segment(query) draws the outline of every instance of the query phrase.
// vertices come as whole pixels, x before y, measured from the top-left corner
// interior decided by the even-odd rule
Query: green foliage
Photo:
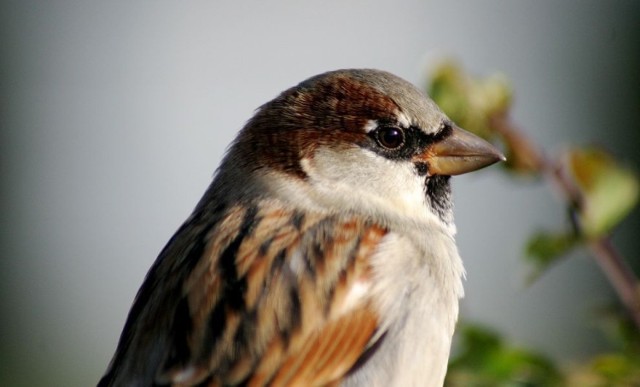
[[[605,386],[618,387],[640,386],[640,362],[638,357],[634,357],[626,353],[610,353],[597,356],[586,364],[574,367],[571,371],[567,380],[567,386],[573,386],[596,387]]]
[[[579,218],[582,231],[587,238],[596,238],[607,234],[621,221],[625,218],[638,202],[639,186],[637,175],[620,165],[611,155],[600,149],[592,148],[576,149],[569,150],[567,157],[568,170],[581,194],[582,201],[580,205]]]
[[[539,231],[530,237],[525,250],[527,260],[534,268],[530,279],[535,279],[555,262],[564,256],[575,247],[594,239],[606,236],[628,215],[638,202],[640,186],[636,174],[622,166],[610,155],[601,149],[593,148],[575,148],[565,152],[563,159],[563,169],[569,177],[571,186],[575,193],[575,201],[568,208],[572,225],[570,230],[555,232]]]
[[[554,263],[561,258],[581,241],[573,232],[566,232],[554,233],[543,231],[539,231],[530,237],[525,249],[527,261],[533,266],[533,272],[530,276],[530,281],[534,280]]]
[[[625,315],[621,309],[612,307],[600,313],[599,320],[604,331],[612,344],[615,351],[598,355],[583,364],[574,365],[568,368],[567,375],[567,385],[572,386],[598,387],[603,386],[640,386],[640,332],[629,318]]]
[[[560,191],[566,203],[568,227],[561,227],[555,232],[540,230],[531,236],[525,248],[526,260],[533,269],[531,280],[536,279],[574,248],[604,241],[606,246],[609,234],[637,205],[640,194],[640,183],[636,174],[622,165],[611,155],[596,147],[573,147],[554,158],[549,158],[518,130],[509,117],[513,96],[508,80],[501,73],[484,78],[473,78],[452,61],[445,61],[435,69],[427,89],[431,97],[458,125],[502,146],[507,156],[506,171],[512,175],[544,178]],[[451,361],[445,385],[450,386],[640,386],[640,320],[638,309],[640,302],[640,285],[632,272],[618,272],[608,277],[612,283],[626,277],[615,288],[626,286],[626,295],[621,298],[629,310],[618,308],[601,315],[600,319],[614,349],[610,352],[598,355],[581,364],[568,364],[556,365],[552,360],[534,352],[509,345],[495,332],[478,326],[464,325],[458,328],[459,352]],[[607,256],[598,258],[612,260],[610,266],[617,269],[625,266],[620,256]],[[635,324],[629,316],[636,316]],[[638,294],[634,297],[634,288]]]
[[[454,61],[446,61],[436,68],[432,75],[428,90],[430,96],[452,120],[462,127],[487,139],[491,139],[493,135],[490,118],[495,115],[509,110],[512,100],[512,92],[508,80],[502,75],[496,74],[484,79],[474,79],[467,75]]]
[[[472,386],[559,386],[562,380],[561,375],[551,360],[539,354],[524,349],[511,347],[502,340],[498,334],[486,328],[471,325],[467,325],[458,328],[460,344],[460,352],[450,363],[445,385],[449,387]]]
[[[616,344],[617,351],[599,355],[582,364],[571,364],[561,368],[550,359],[538,353],[522,348],[513,347],[507,343],[495,332],[485,327],[474,325],[463,325],[458,328],[459,352],[450,360],[445,386],[450,387],[481,387],[542,386],[547,387],[562,386],[601,387],[605,386],[618,387],[640,386],[640,334],[629,319],[625,319],[620,309],[608,310],[602,321],[606,322],[609,333]]]

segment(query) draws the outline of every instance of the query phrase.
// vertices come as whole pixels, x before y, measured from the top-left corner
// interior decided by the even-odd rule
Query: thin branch
[[[550,159],[513,124],[506,115],[499,115],[492,118],[492,124],[497,133],[501,135],[505,141],[511,143],[511,148],[523,153],[517,156],[522,166],[526,167],[530,170],[539,172],[560,192],[569,205],[572,215],[579,213],[583,205],[583,199],[581,193],[572,180],[563,169],[561,163]],[[608,237],[602,237],[589,241],[587,244],[596,261],[612,285],[618,296],[627,309],[636,325],[640,330],[640,281],[621,255],[611,243]],[[583,236],[577,216],[570,216],[573,227],[578,236]]]
[[[621,300],[628,310],[636,325],[640,328],[640,288],[638,280],[633,272],[610,242],[609,238],[602,238],[589,243],[589,247],[595,257],[597,262],[612,284]]]

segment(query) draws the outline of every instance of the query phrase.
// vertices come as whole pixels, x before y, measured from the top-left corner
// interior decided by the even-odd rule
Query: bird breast
[[[451,342],[458,313],[458,301],[463,295],[462,281],[464,270],[453,239],[441,226],[435,224],[418,232],[390,233],[384,238],[372,261],[374,276],[372,294],[383,320],[381,328],[388,331],[379,347],[369,360],[342,384],[346,386],[441,386],[445,376]]]

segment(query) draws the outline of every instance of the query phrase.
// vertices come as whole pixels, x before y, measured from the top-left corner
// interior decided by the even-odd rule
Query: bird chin
[[[425,178],[425,191],[426,201],[432,211],[447,225],[453,223],[451,186],[450,181],[451,176],[434,175]]]

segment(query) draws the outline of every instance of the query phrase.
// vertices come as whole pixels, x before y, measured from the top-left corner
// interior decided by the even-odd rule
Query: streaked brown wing
[[[226,210],[213,227],[201,230],[199,238],[204,239],[198,260],[187,264],[188,259],[162,255],[142,287],[126,326],[116,356],[140,363],[141,374],[150,374],[150,369],[155,369],[153,383],[179,385],[199,384],[212,386],[242,384],[253,386],[325,385],[338,380],[348,372],[368,347],[377,327],[378,319],[369,302],[366,291],[371,279],[369,258],[385,233],[384,229],[356,218],[332,217],[305,214],[288,209],[271,200],[249,206],[236,206]],[[151,312],[140,310],[135,317],[133,311],[143,292],[160,292],[144,297],[164,305]],[[189,249],[168,246],[165,250],[189,255]],[[157,286],[163,281],[179,284],[179,288]],[[141,379],[112,376],[111,380],[129,381]],[[121,366],[127,373],[137,372],[136,368]],[[153,291],[145,290],[149,283],[154,280]],[[128,343],[128,349],[120,350],[124,340]],[[164,294],[171,291],[179,295]]]
[[[377,316],[372,310],[366,307],[361,307],[346,314],[335,320],[330,321],[317,332],[309,336],[304,346],[297,352],[291,354],[282,364],[273,378],[271,385],[276,386],[322,386],[338,381],[349,371],[366,349],[369,342],[377,327]],[[252,378],[250,385],[263,385],[262,380]]]

